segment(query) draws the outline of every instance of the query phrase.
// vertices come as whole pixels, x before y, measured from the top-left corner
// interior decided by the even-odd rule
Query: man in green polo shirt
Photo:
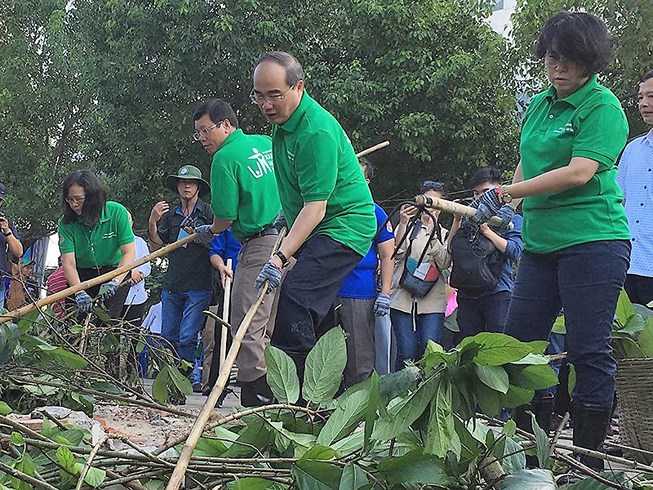
[[[262,56],[256,64],[253,76],[254,84],[251,97],[267,120],[273,124],[273,154],[281,204],[289,227],[289,232],[278,253],[263,267],[256,282],[259,287],[267,281],[269,291],[279,286],[282,268],[286,265],[290,256],[296,256],[297,262],[287,275],[280,289],[279,303],[272,343],[293,357],[302,377],[306,356],[322,333],[335,325],[333,304],[343,280],[369,250],[376,228],[376,221],[372,197],[350,141],[336,119],[309,96],[304,89],[303,70],[299,62],[288,53],[271,52]]]
[[[226,102],[216,99],[209,99],[198,106],[193,115],[196,131],[193,136],[213,158],[211,172],[213,223],[197,229],[199,235],[207,240],[230,227],[234,237],[242,243],[233,285],[231,312],[231,323],[236,330],[258,296],[254,283],[257,274],[272,254],[278,233],[273,225],[281,207],[275,179],[270,137],[261,135],[248,135],[238,128],[238,121],[232,108]],[[255,315],[244,338],[236,361],[238,368],[238,377],[241,387],[241,405],[246,406],[256,406],[270,402],[272,395],[265,381],[266,369],[263,353],[269,341],[273,326],[271,314],[276,294],[268,296]]]

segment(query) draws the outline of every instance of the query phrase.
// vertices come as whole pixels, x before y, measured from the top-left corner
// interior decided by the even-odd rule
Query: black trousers
[[[325,235],[317,235],[310,238],[295,255],[297,262],[286,276],[280,287],[279,299],[274,331],[271,340],[271,344],[287,353],[295,360],[302,380],[305,357],[321,335],[336,325],[334,306],[337,294],[344,279],[356,266],[362,258],[357,252]]]
[[[643,305],[646,305],[653,300],[653,277],[648,277],[630,274],[627,274],[624,287],[629,298],[632,303]]]

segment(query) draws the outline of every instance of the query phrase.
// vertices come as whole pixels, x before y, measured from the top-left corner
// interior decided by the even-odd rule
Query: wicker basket
[[[619,408],[619,419],[620,435],[622,444],[647,451],[653,452],[653,358],[643,358],[641,359],[624,359],[619,361],[615,379]],[[653,456],[645,455],[624,450],[624,456],[649,465],[653,460]]]

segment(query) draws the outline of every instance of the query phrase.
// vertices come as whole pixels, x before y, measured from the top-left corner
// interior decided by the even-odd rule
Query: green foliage
[[[614,349],[615,357],[620,358],[646,358],[653,357],[653,311],[642,305],[633,305],[630,301],[625,291],[622,289],[618,301],[612,331],[612,342]]]
[[[347,359],[346,348],[344,333],[341,328],[337,327],[330,330],[319,339],[314,347],[309,353],[306,360],[306,366],[302,391],[303,397],[308,401],[316,404],[320,404],[332,399],[340,386]]]
[[[267,381],[275,397],[279,403],[295,403],[299,398],[299,380],[295,363],[289,356],[279,349],[268,344],[264,352],[265,364],[270,367],[267,373]]]

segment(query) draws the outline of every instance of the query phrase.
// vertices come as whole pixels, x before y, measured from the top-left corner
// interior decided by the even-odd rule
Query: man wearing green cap
[[[170,344],[181,358],[192,364],[195,363],[198,334],[204,323],[203,311],[207,309],[212,295],[212,269],[207,248],[204,244],[192,242],[168,253],[168,266],[161,291],[162,309],[162,335]],[[175,175],[166,176],[165,186],[179,195],[180,202],[174,209],[165,201],[158,201],[152,209],[149,220],[148,229],[150,248],[153,251],[187,236],[188,230],[200,225],[213,223],[213,214],[209,205],[201,200],[199,196],[210,192],[210,186],[202,177],[201,171],[197,167],[190,165],[183,165]]]
[[[231,323],[236,330],[258,296],[255,280],[261,268],[270,258],[279,232],[273,225],[281,208],[273,166],[271,140],[268,136],[244,133],[238,126],[236,115],[228,103],[217,99],[209,99],[198,106],[193,115],[196,131],[193,135],[193,139],[200,142],[208,153],[213,155],[211,174],[212,194],[211,206],[215,216],[212,225],[196,229],[199,235],[208,239],[230,227],[232,233],[242,244],[233,285],[231,311]],[[266,368],[263,353],[269,341],[273,326],[271,319],[276,293],[267,296],[254,317],[243,340],[236,362],[238,367],[238,378],[241,388],[241,405],[246,406],[257,406],[271,402],[272,394],[265,380]]]

